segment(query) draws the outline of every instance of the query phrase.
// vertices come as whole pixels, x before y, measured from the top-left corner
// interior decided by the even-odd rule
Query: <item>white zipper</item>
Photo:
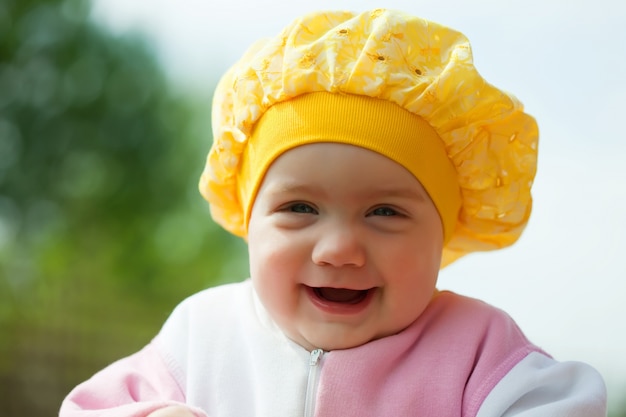
[[[309,361],[309,369],[305,402],[304,417],[313,417],[315,408],[315,402],[317,390],[320,367],[319,365],[324,351],[321,349],[315,349],[311,351]]]

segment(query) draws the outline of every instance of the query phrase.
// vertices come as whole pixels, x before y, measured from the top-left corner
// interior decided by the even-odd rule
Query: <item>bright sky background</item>
[[[210,90],[217,79],[257,38],[274,35],[296,16],[315,9],[347,9],[359,11],[382,6],[402,10],[458,29],[471,39],[477,68],[490,83],[514,93],[538,120],[540,128],[539,167],[534,189],[534,212],[525,234],[515,246],[504,251],[468,256],[442,271],[439,286],[488,301],[512,314],[530,339],[561,360],[580,360],[593,364],[607,379],[610,395],[626,398],[626,251],[626,193],[626,142],[624,124],[626,117],[626,3],[613,0],[476,0],[390,0],[379,2],[364,0],[316,0],[311,2],[282,0],[96,0],[96,17],[117,31],[140,30],[150,35],[171,74],[183,84]]]

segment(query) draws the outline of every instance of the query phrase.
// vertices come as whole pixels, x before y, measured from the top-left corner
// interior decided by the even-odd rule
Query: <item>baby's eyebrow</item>
[[[313,192],[316,188],[312,186],[303,184],[287,182],[276,184],[268,188],[270,192],[275,193],[298,193]]]
[[[428,200],[426,191],[423,191],[411,188],[400,188],[392,187],[394,188],[382,189],[377,189],[369,190],[363,194],[364,196],[374,198],[399,198],[424,201]]]
[[[421,190],[412,188],[398,187],[388,187],[390,188],[367,189],[360,193],[360,197],[370,199],[400,198],[409,200],[428,201],[429,197],[425,190]],[[285,182],[268,187],[268,192],[272,194],[324,194],[323,190],[311,185],[297,183]]]
[[[265,191],[268,195],[281,196],[295,196],[299,195],[314,196],[324,195],[324,191],[321,189],[312,185],[294,182],[286,182],[273,183],[267,187]]]

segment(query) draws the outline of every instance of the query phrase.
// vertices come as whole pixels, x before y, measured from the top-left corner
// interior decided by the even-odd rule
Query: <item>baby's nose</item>
[[[320,265],[328,265],[337,267],[348,266],[359,267],[365,265],[365,250],[363,242],[358,233],[350,227],[345,226],[343,227],[330,227],[326,229],[316,241],[312,254],[312,259],[315,264]]]

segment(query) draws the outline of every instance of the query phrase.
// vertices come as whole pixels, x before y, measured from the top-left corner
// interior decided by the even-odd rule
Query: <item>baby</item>
[[[467,253],[502,248],[516,242],[528,220],[531,206],[530,190],[536,167],[538,126],[514,97],[488,84],[474,68],[468,39],[452,29],[398,12],[379,9],[364,13],[334,12],[313,13],[295,21],[274,38],[256,45],[223,77],[216,90],[213,111],[214,142],[199,186],[217,223],[249,242],[250,280],[209,289],[190,297],[177,307],[154,340],[138,353],[114,363],[74,389],[61,406],[61,417],[392,416],[569,416],[605,416],[606,395],[603,380],[590,366],[575,362],[558,362],[526,339],[509,315],[480,301],[436,288],[439,270]]]

